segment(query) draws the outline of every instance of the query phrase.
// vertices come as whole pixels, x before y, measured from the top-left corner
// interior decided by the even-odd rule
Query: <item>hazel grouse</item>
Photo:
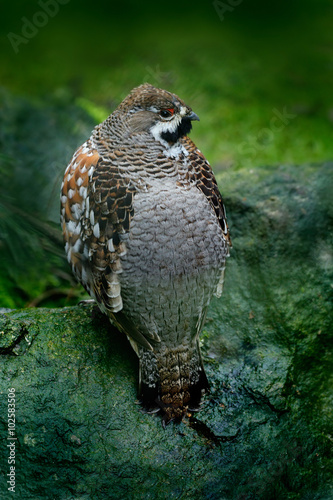
[[[198,116],[176,94],[145,84],[134,89],[104,122],[95,127],[90,137],[75,153],[66,170],[61,192],[61,221],[68,260],[76,277],[103,311],[118,328],[126,334],[139,359],[139,394],[146,411],[163,410],[165,423],[173,419],[181,419],[190,409],[199,409],[202,393],[209,388],[199,348],[199,336],[212,295],[221,295],[225,262],[229,252],[230,242],[223,201],[209,163],[187,135]]]

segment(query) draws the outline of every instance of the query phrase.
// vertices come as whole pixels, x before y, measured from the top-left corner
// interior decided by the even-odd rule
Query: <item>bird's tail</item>
[[[140,365],[140,396],[144,407],[151,412],[161,409],[164,414],[164,424],[174,419],[181,420],[190,410],[194,411],[199,409],[203,392],[208,390],[208,381],[203,367],[198,340],[191,345],[181,345],[172,349],[164,347],[157,351],[148,351],[144,349],[139,351]]]

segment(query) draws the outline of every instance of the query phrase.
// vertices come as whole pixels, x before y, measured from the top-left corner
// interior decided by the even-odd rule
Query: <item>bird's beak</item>
[[[200,119],[197,114],[192,111],[187,115],[187,119],[188,118],[193,121],[200,121]]]

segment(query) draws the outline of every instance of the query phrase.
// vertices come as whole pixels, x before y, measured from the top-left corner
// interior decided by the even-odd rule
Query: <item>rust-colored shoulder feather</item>
[[[83,145],[77,150],[66,172],[61,194],[62,214],[62,226],[68,259],[76,276],[89,293],[93,294],[98,302],[109,312],[116,312],[122,309],[122,300],[118,274],[122,272],[120,257],[126,253],[125,239],[130,227],[130,221],[133,214],[132,204],[134,189],[129,180],[120,176],[117,167],[112,164],[112,157],[104,161],[89,141]],[[86,274],[92,272],[92,277]]]

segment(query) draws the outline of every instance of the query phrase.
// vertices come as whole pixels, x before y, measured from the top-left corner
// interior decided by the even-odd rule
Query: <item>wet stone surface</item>
[[[332,424],[333,254],[332,250],[333,230],[333,165],[326,164],[297,167],[262,167],[249,172],[225,172],[218,177],[226,202],[233,239],[233,249],[227,264],[225,288],[222,298],[212,302],[202,337],[204,361],[211,388],[201,411],[193,414],[180,424],[171,423],[163,431],[160,416],[143,414],[136,400],[138,362],[127,340],[90,306],[58,309],[28,309],[0,312],[0,428],[3,444],[8,436],[7,407],[8,388],[16,388],[16,498],[35,499],[173,498],[178,499],[271,499],[328,500],[333,497],[332,480]],[[6,483],[9,466],[5,443],[1,453],[0,498],[10,498]]]

